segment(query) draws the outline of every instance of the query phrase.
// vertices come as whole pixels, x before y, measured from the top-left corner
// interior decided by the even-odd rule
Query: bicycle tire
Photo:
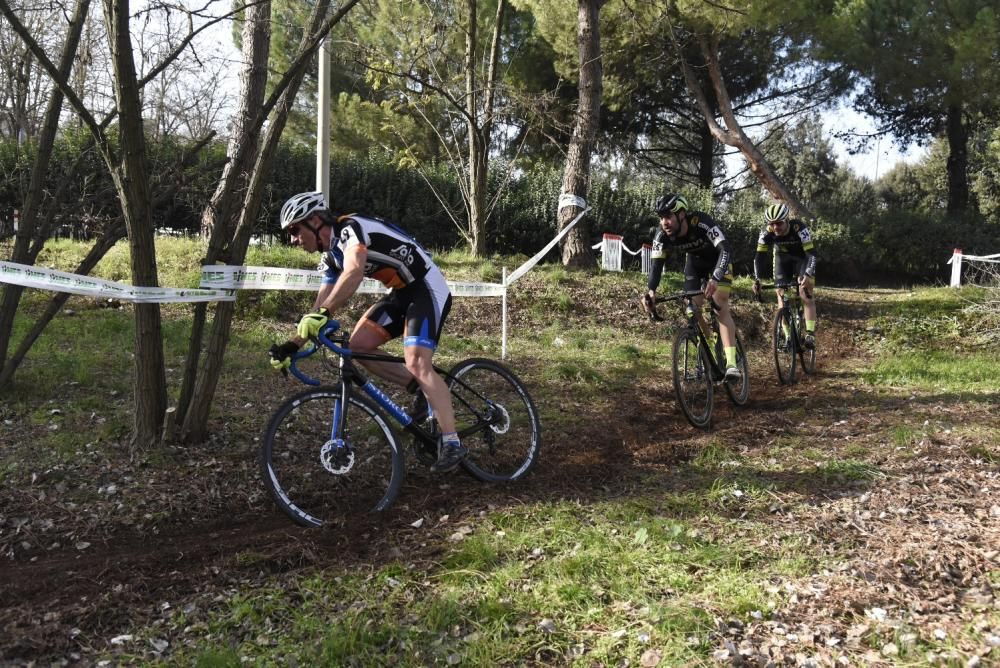
[[[796,337],[792,329],[793,323],[789,322],[784,309],[780,308],[775,313],[772,325],[772,352],[779,381],[783,384],[791,384],[795,383],[796,361]]]
[[[674,336],[672,357],[673,381],[675,392],[682,411],[690,423],[697,428],[704,428],[709,426],[712,417],[714,392],[711,374],[711,363],[708,358],[708,352],[700,344],[697,334],[686,328],[678,331]]]
[[[812,374],[815,370],[815,362],[816,356],[815,345],[811,349],[804,346],[803,341],[805,334],[805,320],[804,311],[801,304],[797,310],[797,315],[796,330],[799,335],[798,347],[803,371],[808,374]]]
[[[737,331],[736,338],[737,360],[737,366],[741,373],[740,383],[734,384],[728,381],[724,382],[725,389],[728,396],[732,403],[738,406],[744,405],[748,402],[750,394],[750,375],[749,364],[742,341],[741,335]]]
[[[486,482],[512,482],[523,478],[537,463],[541,442],[541,426],[537,410],[525,386],[514,373],[496,361],[479,358],[472,358],[457,363],[448,374],[448,384],[452,395],[457,430],[462,435],[462,445],[468,449],[468,453],[461,463],[464,470],[478,480]],[[479,429],[470,434],[467,430],[475,429],[478,425]]]
[[[331,417],[341,398],[341,388],[336,385],[308,389],[286,400],[273,414],[265,430],[260,451],[260,463],[265,484],[278,506],[294,521],[302,526],[319,527],[353,513],[380,512],[390,507],[399,492],[404,474],[404,455],[394,430],[380,409],[368,397],[351,395],[344,423],[344,439],[349,444],[353,458],[330,462],[330,466],[347,470],[334,472],[327,469],[321,458],[325,446],[330,443]]]

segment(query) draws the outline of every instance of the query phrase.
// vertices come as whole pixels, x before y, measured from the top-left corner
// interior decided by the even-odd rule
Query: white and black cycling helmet
[[[656,213],[661,216],[665,216],[669,213],[675,213],[688,208],[688,203],[685,197],[679,194],[668,194],[658,198],[655,203],[654,208]]]
[[[282,207],[279,218],[281,229],[286,230],[291,226],[302,221],[306,220],[316,213],[328,210],[328,206],[322,192],[305,192],[296,195],[287,200]]]

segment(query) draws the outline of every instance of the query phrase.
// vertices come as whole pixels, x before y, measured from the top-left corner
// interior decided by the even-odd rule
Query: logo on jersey
[[[406,244],[403,244],[390,250],[389,255],[407,265],[412,265],[415,259],[414,253],[412,247]]]

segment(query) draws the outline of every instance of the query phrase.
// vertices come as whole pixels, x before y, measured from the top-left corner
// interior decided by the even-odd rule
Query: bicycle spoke
[[[794,383],[796,363],[796,351],[795,336],[784,309],[779,308],[775,314],[772,325],[772,351],[779,380],[782,384],[789,384]]]
[[[456,419],[456,426],[469,453],[463,461],[463,468],[479,480],[496,482],[517,480],[527,474],[537,460],[541,439],[541,428],[536,408],[522,383],[514,374],[498,363],[483,359],[471,359],[459,363],[449,374],[449,386],[452,393]]]
[[[678,332],[675,336],[673,348],[673,379],[675,392],[683,412],[691,424],[697,427],[705,427],[710,423],[713,405],[713,386],[710,369],[705,352],[699,344],[699,340],[694,332],[685,329]]]
[[[261,454],[264,478],[278,505],[296,522],[308,526],[319,526],[352,513],[383,510],[391,504],[399,490],[403,474],[403,457],[391,428],[377,408],[364,397],[352,397],[346,414],[344,434],[331,436],[333,415],[341,404],[340,388],[320,388],[304,392],[289,400],[276,411],[265,432]]]
[[[736,340],[737,356],[737,365],[741,373],[741,378],[739,382],[735,383],[728,381],[724,383],[726,391],[732,402],[737,405],[743,405],[749,400],[750,388],[750,373],[748,360],[747,360],[741,337],[737,334]]]

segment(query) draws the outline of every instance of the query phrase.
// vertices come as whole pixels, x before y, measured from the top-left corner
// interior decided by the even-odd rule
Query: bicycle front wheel
[[[772,330],[772,350],[779,381],[784,384],[791,384],[795,382],[796,362],[796,344],[795,337],[791,328],[793,324],[789,322],[785,309],[778,309],[773,319]]]
[[[334,434],[334,424],[344,407],[340,387],[329,386],[309,389],[289,399],[276,410],[265,430],[260,455],[264,481],[277,505],[297,523],[304,526],[318,527],[353,514],[386,510],[399,493],[404,473],[404,456],[392,427],[373,402],[363,396],[351,396],[347,405],[342,434]]]
[[[537,410],[526,388],[515,374],[499,363],[486,359],[468,359],[459,363],[449,372],[448,381],[455,411],[456,427],[468,452],[462,463],[463,468],[476,479],[487,482],[504,482],[515,481],[525,476],[536,463],[541,443],[541,427]]]
[[[696,427],[703,428],[710,424],[713,406],[713,385],[711,375],[711,364],[708,359],[708,353],[699,343],[699,339],[696,333],[688,329],[682,329],[676,333],[673,343],[673,382],[676,395],[682,410],[690,423]]]
[[[749,365],[742,342],[741,336],[737,332],[736,340],[737,366],[741,373],[741,378],[739,382],[735,383],[728,381],[724,382],[725,389],[731,401],[736,405],[742,406],[746,404],[749,399],[750,392],[749,369]]]
[[[801,355],[802,369],[808,374],[812,374],[815,370],[815,362],[816,358],[815,343],[813,348],[806,348],[803,344],[802,337],[805,337],[805,317],[802,307],[800,306],[797,313],[797,329],[800,339],[798,343],[798,349]]]

